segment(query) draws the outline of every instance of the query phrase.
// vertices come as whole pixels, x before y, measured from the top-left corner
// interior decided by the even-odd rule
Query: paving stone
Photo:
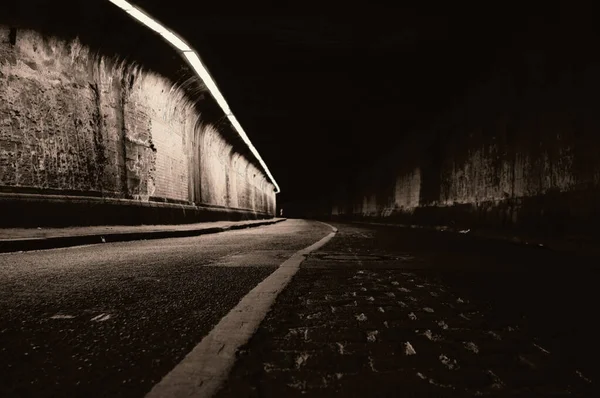
[[[416,268],[410,271],[394,261],[374,263],[344,266],[323,261],[311,256],[278,299],[273,309],[248,345],[248,353],[235,366],[228,383],[229,387],[221,396],[237,396],[234,392],[243,393],[241,386],[257,385],[250,392],[262,391],[264,396],[409,396],[512,396],[541,396],[586,391],[586,382],[552,354],[548,354],[536,347],[526,321],[517,314],[499,314],[489,303],[479,301],[456,291],[431,271]],[[346,240],[340,248],[330,247],[331,252],[360,252]],[[262,366],[263,361],[272,365],[266,373]],[[407,341],[413,351],[407,350]]]

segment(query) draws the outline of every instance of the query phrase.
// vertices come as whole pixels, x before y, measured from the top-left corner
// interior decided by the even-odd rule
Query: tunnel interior
[[[381,5],[331,1],[270,4],[173,0],[7,0],[0,5],[0,396],[204,397],[505,396],[598,396],[597,302],[600,208],[600,80],[599,29],[593,8],[577,4],[511,5],[506,3]],[[166,31],[185,41],[184,51]]]
[[[596,97],[599,56],[591,50],[599,37],[589,10],[582,6],[536,8],[442,7],[432,9],[420,5],[340,10],[333,2],[311,15],[275,9],[270,15],[258,6],[231,14],[226,7],[213,4],[196,13],[193,2],[174,0],[169,8],[159,1],[141,0],[131,2],[188,41],[197,50],[239,120],[283,188],[276,200],[260,198],[274,205],[266,213],[302,217],[374,221],[558,237],[595,235],[599,166],[593,149],[597,140]],[[7,50],[15,46],[26,31],[35,31],[48,43],[50,36],[64,43],[77,42],[101,59],[155,73],[178,88],[193,104],[202,126],[214,126],[226,142],[207,141],[198,134],[183,139],[183,146],[206,145],[196,152],[186,149],[188,168],[212,169],[202,151],[213,151],[221,171],[196,183],[190,176],[186,194],[164,193],[153,198],[165,202],[256,209],[258,197],[236,198],[244,188],[231,182],[240,173],[254,178],[262,169],[192,70],[170,45],[107,1],[34,1],[3,4],[4,43]],[[20,182],[7,171],[2,190],[33,193],[38,189],[64,189],[64,184]],[[125,189],[132,176],[121,174],[121,198],[139,197]],[[133,73],[123,77],[123,90],[133,89],[137,80]],[[237,158],[247,159],[253,170],[240,171]],[[162,177],[168,186],[180,177],[168,173]],[[5,59],[18,63],[18,56],[6,54]],[[7,137],[4,144],[6,154],[13,143]],[[184,161],[172,153],[170,163]]]

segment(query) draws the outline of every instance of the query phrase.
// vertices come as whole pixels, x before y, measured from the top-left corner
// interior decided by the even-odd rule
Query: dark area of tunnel
[[[592,10],[580,5],[536,7],[532,5],[509,6],[437,4],[351,6],[337,2],[318,3],[304,2],[291,8],[242,3],[202,3],[185,0],[131,0],[137,5],[186,39],[200,54],[237,117],[283,189],[277,200],[280,206],[292,201],[327,200],[335,186],[352,178],[357,172],[394,149],[408,132],[429,127],[439,113],[449,110],[471,89],[495,74],[508,72],[518,80],[517,86],[524,90],[529,86],[548,84],[561,70],[578,68],[587,63],[599,61],[593,49],[598,37],[592,21]],[[34,0],[3,3],[0,18],[16,26],[31,26],[53,35],[76,36],[101,53],[126,57],[181,82],[190,82],[191,73],[177,54],[148,30],[142,29],[120,10],[106,0]],[[205,118],[222,123],[222,113],[212,101],[199,101]],[[528,66],[532,57],[546,58],[551,69],[535,70]],[[199,86],[193,83],[187,86],[193,96],[198,96]],[[231,139],[239,139],[231,129],[225,127]]]
[[[518,89],[525,91],[528,87],[549,84],[566,69],[576,70],[587,63],[598,61],[598,55],[592,49],[598,38],[592,19],[593,12],[585,6],[563,4],[539,8],[534,5],[442,4],[349,5],[336,2],[306,3],[287,9],[255,4],[198,4],[184,0],[172,0],[167,7],[157,0],[133,0],[140,6],[185,37],[197,48],[234,111],[283,189],[277,200],[280,206],[293,201],[327,201],[333,189],[399,145],[408,132],[427,128],[435,122],[436,115],[449,110],[470,90],[497,74],[513,75]],[[530,65],[536,57],[546,60],[544,70],[537,70]]]

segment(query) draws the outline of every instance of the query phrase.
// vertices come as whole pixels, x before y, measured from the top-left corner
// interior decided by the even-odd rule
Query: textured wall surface
[[[137,200],[141,202],[164,201],[192,205],[222,206],[268,215],[275,214],[275,188],[256,167],[231,144],[217,128],[207,122],[182,90],[165,77],[130,63],[120,62],[90,51],[77,40],[57,39],[34,31],[0,26],[0,192],[83,195]]]
[[[458,225],[468,228],[498,229],[556,236],[597,235],[596,226],[600,220],[600,158],[597,151],[600,146],[600,119],[599,114],[600,64],[592,63],[557,67],[554,59],[536,59],[536,70],[530,70],[527,62],[523,62],[520,80],[517,68],[499,73],[468,93],[461,102],[454,105],[432,125],[407,135],[402,146],[384,159],[353,179],[352,183],[339,188],[333,199],[330,214],[337,217],[369,218],[412,224]]]

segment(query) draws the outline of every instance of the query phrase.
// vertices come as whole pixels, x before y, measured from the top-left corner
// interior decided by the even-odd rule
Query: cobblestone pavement
[[[349,396],[596,396],[590,374],[556,354],[537,334],[521,311],[500,312],[488,301],[466,296],[431,269],[434,260],[424,250],[406,251],[402,244],[378,252],[373,231],[366,228],[340,226],[339,236],[309,258],[276,303],[248,344],[238,352],[238,360],[226,384],[218,395],[222,397]]]

